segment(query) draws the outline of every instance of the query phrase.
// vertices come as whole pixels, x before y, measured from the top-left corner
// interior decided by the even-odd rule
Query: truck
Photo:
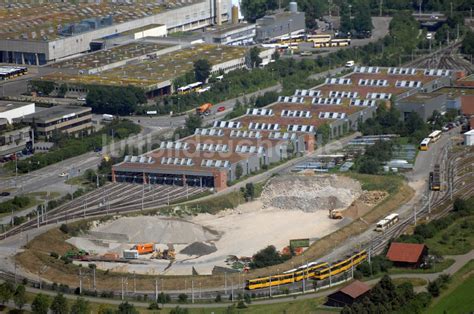
[[[336,210],[332,209],[334,210],[329,210],[329,217],[332,219],[342,219],[343,217],[340,211]]]
[[[204,115],[206,116],[210,114],[212,106],[214,106],[210,103],[205,103],[200,106],[196,108],[196,114],[200,115],[200,116]]]
[[[103,114],[102,116],[102,120],[107,121],[112,121],[114,118],[114,116],[109,114]]]
[[[132,248],[135,250],[141,255],[146,254],[153,253],[154,251],[154,245],[151,243],[147,243],[143,244],[137,244]]]
[[[126,259],[138,259],[139,255],[139,252],[136,250],[123,250],[123,257]]]

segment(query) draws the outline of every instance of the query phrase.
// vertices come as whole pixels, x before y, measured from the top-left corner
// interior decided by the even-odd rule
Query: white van
[[[356,63],[352,60],[348,61],[347,61],[345,65],[346,68],[352,68],[355,64]]]

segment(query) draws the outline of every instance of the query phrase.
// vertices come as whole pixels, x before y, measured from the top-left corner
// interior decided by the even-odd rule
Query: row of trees
[[[35,153],[32,157],[22,160],[17,161],[18,172],[25,173],[42,168],[69,158],[92,151],[97,148],[101,148],[113,140],[119,140],[127,138],[129,136],[140,132],[141,127],[128,120],[114,120],[99,131],[87,136],[80,138],[76,138],[70,135],[59,133],[52,139],[55,144],[53,148],[49,151],[44,153]],[[7,166],[10,169],[15,169],[16,162],[11,161]]]
[[[256,253],[252,258],[252,262],[250,264],[250,268],[261,268],[274,265],[281,264],[292,257],[289,255],[281,255],[272,244]]]
[[[139,104],[146,103],[146,97],[144,91],[140,88],[132,86],[121,87],[107,86],[95,86],[89,87],[89,91],[87,95],[86,102],[87,106],[91,107],[94,113],[120,115],[128,115],[134,112]]]

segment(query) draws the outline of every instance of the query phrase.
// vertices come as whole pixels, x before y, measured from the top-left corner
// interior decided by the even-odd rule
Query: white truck
[[[109,114],[103,114],[102,117],[103,120],[106,121],[112,121],[114,118],[114,116]]]
[[[139,254],[138,250],[123,250],[123,257],[126,259],[138,259],[139,255]]]

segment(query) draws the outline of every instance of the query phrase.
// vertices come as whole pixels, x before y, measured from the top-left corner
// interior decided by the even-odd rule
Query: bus
[[[430,140],[430,142],[434,142],[433,143],[440,139],[441,135],[442,135],[442,131],[438,130],[433,131],[430,135],[429,133],[428,137]]]
[[[419,149],[422,151],[427,151],[429,147],[430,142],[430,138],[424,138],[420,144]]]
[[[383,231],[387,229],[396,223],[399,219],[399,215],[394,213],[389,215],[383,219],[379,221],[376,225],[375,231]]]
[[[332,37],[330,34],[319,34],[317,35],[307,35],[306,37],[306,41],[316,43],[316,42],[320,43],[327,42],[331,41]]]
[[[195,91],[199,90],[203,84],[202,82],[194,82],[196,83],[192,83],[185,86],[180,87],[177,89],[177,93],[180,94],[184,94]]]

